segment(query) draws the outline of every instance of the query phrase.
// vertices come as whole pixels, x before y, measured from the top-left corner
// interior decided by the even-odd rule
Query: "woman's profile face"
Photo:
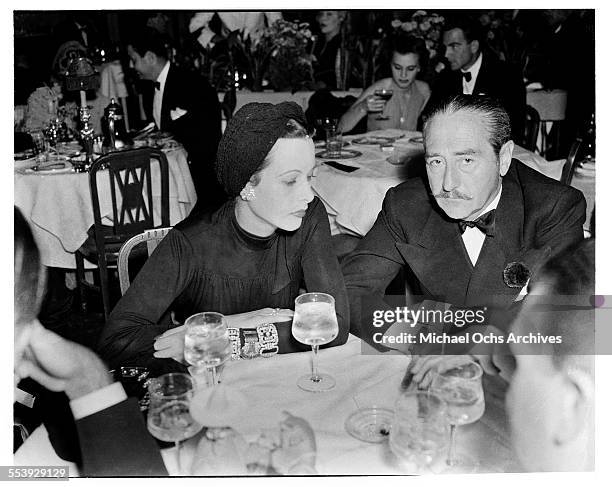
[[[420,69],[419,64],[419,55],[415,53],[401,54],[394,51],[391,62],[391,68],[393,83],[400,89],[406,89],[410,87],[414,81]]]
[[[249,219],[253,219],[251,228],[257,228],[259,235],[269,235],[278,228],[287,231],[294,231],[299,228],[305,215],[308,204],[315,198],[311,186],[311,179],[315,165],[314,144],[311,138],[279,138],[267,156],[268,165],[258,173],[259,182],[253,187],[255,196],[247,205],[250,211]]]
[[[322,34],[329,36],[333,36],[340,32],[341,27],[343,18],[338,11],[320,11],[317,15],[316,19],[318,23]]]

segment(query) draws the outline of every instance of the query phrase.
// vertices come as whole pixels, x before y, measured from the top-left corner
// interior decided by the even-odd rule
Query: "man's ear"
[[[478,40],[474,40],[470,41],[470,49],[471,53],[475,55],[475,54],[479,52],[480,48],[480,44]]]
[[[143,57],[147,64],[154,64],[157,60],[157,56],[151,51],[146,51]]]
[[[514,147],[514,142],[511,140],[503,144],[500,150],[499,155],[499,170],[502,177],[506,174],[509,169],[512,158]]]
[[[553,439],[556,445],[560,446],[564,445],[578,437],[585,428],[589,428],[589,422],[593,412],[595,393],[593,379],[591,375],[580,369],[573,368],[565,372],[562,385],[562,390],[558,396],[559,400],[557,411],[557,418],[553,425]]]

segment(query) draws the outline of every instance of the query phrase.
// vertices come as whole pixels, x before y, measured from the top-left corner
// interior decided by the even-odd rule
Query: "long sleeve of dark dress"
[[[214,213],[205,214],[196,221],[185,221],[175,227],[158,246],[111,314],[102,332],[98,348],[100,353],[112,366],[151,363],[155,337],[174,326],[169,318],[170,311],[174,311],[180,321],[197,312],[214,311],[229,315],[251,311],[267,307],[292,308],[301,286],[308,291],[326,292],[335,297],[339,328],[338,337],[327,346],[341,345],[347,340],[349,326],[348,303],[344,281],[336,258],[332,250],[331,238],[327,216],[323,205],[316,197],[310,205],[300,228],[294,232],[277,231],[269,238],[259,238],[248,234],[238,226],[234,214],[234,202],[229,202]],[[310,350],[291,336],[291,322],[277,323],[280,353]]]

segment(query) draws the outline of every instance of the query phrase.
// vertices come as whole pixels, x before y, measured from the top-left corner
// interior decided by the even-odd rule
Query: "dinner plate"
[[[333,156],[329,155],[328,151],[326,150],[316,153],[316,157],[320,158],[339,159],[349,159],[358,157],[362,155],[362,153],[358,151],[349,149],[342,149],[339,156]]]
[[[392,143],[397,139],[392,137],[376,136],[366,136],[364,137],[360,137],[352,140],[352,143],[356,145],[373,145],[390,144]]]
[[[37,158],[37,153],[33,150],[25,150],[27,151],[18,152],[14,154],[14,160],[17,161],[28,161],[33,160]]]

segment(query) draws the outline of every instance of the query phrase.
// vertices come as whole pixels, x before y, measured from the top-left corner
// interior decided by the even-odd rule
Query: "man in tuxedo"
[[[513,139],[518,142],[523,141],[526,106],[526,93],[521,74],[518,70],[499,60],[494,53],[490,52],[486,47],[481,26],[470,18],[449,19],[445,24],[443,35],[443,43],[445,47],[445,56],[451,69],[444,70],[434,84],[430,101],[430,105],[435,105],[441,98],[458,94],[488,95],[499,99],[510,116]]]
[[[351,332],[370,342],[374,332],[385,332],[373,323],[373,311],[389,309],[382,299],[388,285],[402,269],[413,286],[412,292],[434,302],[461,307],[494,307],[504,311],[525,292],[528,276],[536,274],[541,263],[570,244],[583,238],[582,226],[585,219],[585,200],[580,192],[544,176],[512,158],[514,145],[511,138],[509,116],[496,98],[458,95],[431,107],[424,124],[425,161],[427,177],[411,179],[388,191],[375,224],[352,253],[343,260],[343,269],[351,306]]]
[[[161,35],[153,29],[149,28],[133,38],[128,45],[128,54],[135,69],[143,79],[152,81],[154,85],[153,106],[153,118],[158,129],[172,133],[188,152],[192,177],[198,196],[198,208],[220,205],[226,198],[213,170],[217,147],[221,137],[221,108],[215,91],[206,80],[198,75],[171,64],[168,58],[166,46]]]
[[[163,476],[167,474],[158,446],[148,432],[135,398],[128,399],[120,383],[113,382],[106,366],[91,350],[65,339],[43,327],[36,318],[45,287],[45,275],[31,231],[21,213],[15,208],[15,244],[14,248],[15,266],[15,335],[14,354],[15,399],[27,403],[43,413],[45,425],[57,454],[66,460],[77,462],[82,476]],[[23,390],[26,380],[36,381],[36,397]]]

